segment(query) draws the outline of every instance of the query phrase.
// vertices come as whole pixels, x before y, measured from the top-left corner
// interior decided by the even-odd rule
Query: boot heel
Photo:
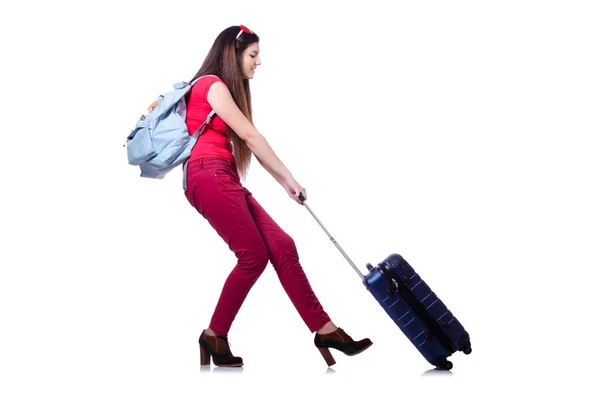
[[[336,362],[328,348],[318,348],[321,354],[325,360],[328,366],[331,366],[335,364]]]
[[[210,356],[209,352],[205,348],[200,345],[200,364],[203,365],[210,365]]]

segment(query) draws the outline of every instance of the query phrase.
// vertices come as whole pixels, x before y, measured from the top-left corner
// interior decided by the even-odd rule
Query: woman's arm
[[[207,100],[215,112],[247,145],[257,158],[259,162],[273,177],[280,184],[287,180],[293,179],[291,173],[283,163],[277,156],[265,138],[244,115],[235,103],[228,89],[223,83],[218,82],[211,85],[207,95]]]

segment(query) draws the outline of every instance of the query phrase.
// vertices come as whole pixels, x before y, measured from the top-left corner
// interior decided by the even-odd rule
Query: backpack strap
[[[208,115],[205,121],[201,126],[195,133],[193,137],[195,138],[193,139],[197,139],[199,135],[200,135],[204,127],[208,124],[215,113],[214,108]],[[204,77],[212,76],[213,77],[219,77],[215,75],[204,75],[199,77],[195,80],[190,83],[190,85],[194,85],[197,81]]]
[[[205,77],[216,77],[220,79],[218,76],[214,75],[203,75],[199,77],[195,80],[193,80],[190,84],[191,86],[192,84],[192,86],[202,78]]]
[[[210,121],[215,114],[214,108],[208,115],[205,121],[198,129],[194,134],[193,137],[196,140],[202,132],[204,128]],[[183,167],[183,189],[187,191],[187,168],[188,160],[185,160]],[[197,81],[204,77],[210,76],[219,78],[215,75],[204,75],[199,77],[195,80],[190,83],[190,85],[194,85]]]
[[[197,139],[202,132],[205,126],[209,123],[211,119],[214,115],[215,113],[214,108],[208,115],[205,121],[198,129],[195,133],[193,137],[195,138],[193,139]]]
[[[196,140],[202,132],[204,128],[210,121],[215,114],[215,112],[213,108],[202,125],[195,133],[193,137]],[[184,163],[183,168],[183,189],[187,191],[187,169],[188,161],[187,159]]]

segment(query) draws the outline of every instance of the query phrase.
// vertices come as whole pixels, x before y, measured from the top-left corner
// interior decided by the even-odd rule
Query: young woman
[[[199,128],[212,110],[216,113],[200,135],[188,161],[186,198],[220,235],[237,257],[237,263],[225,282],[208,328],[203,331],[199,339],[202,365],[210,364],[210,357],[216,366],[243,366],[243,360],[230,352],[227,336],[233,321],[250,290],[270,261],[292,303],[311,332],[315,332],[314,344],[320,350],[328,365],[336,363],[328,348],[334,348],[348,355],[356,355],[373,344],[368,338],[356,342],[340,328],[335,326],[315,295],[300,264],[293,239],[283,231],[242,184],[240,179],[245,177],[253,154],[260,163],[286,191],[291,198],[301,205],[300,194],[307,198],[306,191],[295,179],[253,124],[249,80],[254,77],[256,67],[260,64],[259,36],[244,26],[231,26],[219,34],[200,69],[192,80],[204,76],[194,85],[187,99],[186,123],[191,135]]]

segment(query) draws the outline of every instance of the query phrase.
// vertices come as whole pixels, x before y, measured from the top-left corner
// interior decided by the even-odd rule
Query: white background
[[[599,11],[594,1],[303,1],[298,3],[257,1],[132,1],[106,2],[24,2],[2,6],[0,26],[2,41],[2,156],[0,308],[0,395],[17,397],[39,393],[73,396],[323,395],[333,393],[371,395],[519,395],[555,391],[581,395],[598,388],[593,379],[598,362],[597,277],[600,210],[598,145],[600,96]],[[454,370],[441,374],[430,367],[391,321],[305,208],[296,204],[255,160],[245,185],[297,244],[301,262],[318,297],[335,322],[355,338],[370,337],[375,345],[355,358],[335,353],[337,364],[328,370],[270,265],[249,295],[230,332],[231,350],[245,359],[243,370],[199,372],[198,335],[207,325],[224,280],[236,262],[233,254],[183,196],[179,168],[162,181],[140,179],[138,169],[127,164],[123,142],[143,110],[160,94],[194,75],[221,29],[242,23],[259,33],[262,63],[251,83],[255,124],[308,193],[308,204],[361,270],[395,252],[404,255],[472,335],[473,353],[452,355]]]

